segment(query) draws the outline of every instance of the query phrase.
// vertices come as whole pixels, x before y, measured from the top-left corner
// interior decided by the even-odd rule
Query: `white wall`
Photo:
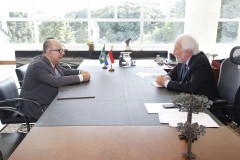
[[[200,49],[201,50],[207,53],[211,53],[213,52],[216,39],[217,29],[217,20],[219,16],[219,9],[221,1],[222,0],[187,0],[186,2],[186,6],[185,27],[185,33],[189,34],[196,38],[196,39],[199,43]]]
[[[185,33],[189,34],[196,38],[196,39],[199,43],[200,49],[201,50],[206,53],[213,54],[218,54],[218,58],[227,58],[229,55],[232,48],[240,44],[216,44],[217,29],[218,21],[218,20],[220,16],[220,12],[221,0],[186,0],[186,7],[185,28]]]

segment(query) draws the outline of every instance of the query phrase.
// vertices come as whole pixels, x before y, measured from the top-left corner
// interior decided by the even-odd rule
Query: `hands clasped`
[[[160,75],[158,77],[157,75],[156,82],[159,86],[164,86],[165,83],[168,79],[166,76]]]
[[[89,81],[89,80],[91,76],[89,72],[81,70],[80,74],[81,73],[83,77],[83,80],[84,82]]]

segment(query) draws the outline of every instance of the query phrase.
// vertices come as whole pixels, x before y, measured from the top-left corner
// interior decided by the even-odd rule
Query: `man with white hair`
[[[212,100],[220,98],[219,92],[216,83],[213,72],[208,59],[204,53],[200,51],[198,43],[194,38],[189,35],[184,34],[177,37],[174,47],[173,55],[177,58],[178,64],[165,76],[161,75],[157,76],[156,81],[157,84],[171,90],[193,94],[204,95],[208,97],[208,98]]]

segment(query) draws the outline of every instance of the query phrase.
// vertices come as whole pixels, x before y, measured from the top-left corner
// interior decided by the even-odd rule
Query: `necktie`
[[[185,63],[182,70],[182,81],[183,81],[186,75],[187,71],[187,65]]]
[[[53,66],[54,72],[55,70],[55,66]]]

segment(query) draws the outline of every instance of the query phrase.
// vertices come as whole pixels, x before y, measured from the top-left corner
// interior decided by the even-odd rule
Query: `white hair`
[[[186,34],[181,34],[183,35],[178,36],[176,40],[180,40],[182,45],[182,50],[186,50],[190,49],[191,50],[191,54],[193,55],[197,55],[200,51],[199,49],[199,45],[197,41],[191,36]]]

